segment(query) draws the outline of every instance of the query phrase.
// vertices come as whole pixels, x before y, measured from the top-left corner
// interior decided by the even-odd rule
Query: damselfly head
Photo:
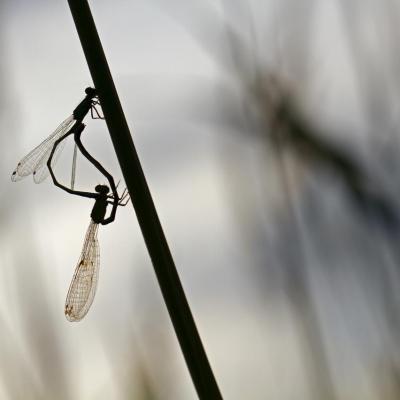
[[[109,187],[106,185],[98,185],[95,187],[95,191],[101,194],[107,194],[109,191]]]
[[[96,93],[97,95],[96,89],[95,89],[91,87],[87,87],[85,90],[85,93],[90,96],[92,97],[96,96]]]

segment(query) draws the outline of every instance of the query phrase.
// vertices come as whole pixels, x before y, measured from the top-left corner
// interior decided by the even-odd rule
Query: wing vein
[[[97,238],[98,226],[92,219],[87,231],[82,251],[75,270],[68,292],[65,305],[65,312],[66,318],[70,321],[79,321],[86,315],[93,301],[97,287],[100,256],[99,251],[99,247]]]
[[[72,115],[60,124],[54,132],[50,135],[41,143],[25,156],[21,160],[12,174],[11,179],[14,182],[19,180],[33,173],[34,180],[37,184],[41,182],[50,174],[46,165],[55,142],[57,140],[66,133],[71,128],[75,121]],[[52,164],[55,164],[58,156],[61,152],[63,147],[63,142],[57,149]]]

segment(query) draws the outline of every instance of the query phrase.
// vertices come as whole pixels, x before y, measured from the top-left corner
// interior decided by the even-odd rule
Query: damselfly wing
[[[74,275],[68,291],[65,306],[65,314],[67,319],[72,322],[81,320],[87,313],[93,301],[96,291],[98,279],[99,265],[100,257],[98,239],[97,241],[98,224],[91,220],[89,227],[87,231],[84,244],[80,258],[76,267]]]
[[[61,123],[53,133],[40,144],[30,152],[18,163],[16,169],[12,172],[11,180],[14,182],[18,181],[27,176],[32,174],[35,182],[38,183],[42,182],[49,174],[46,164],[55,142],[70,130],[75,122],[73,115],[71,115]],[[57,156],[62,152],[63,145],[60,145],[57,149]],[[55,163],[56,155],[55,153],[54,158],[53,164]]]
[[[59,127],[46,139],[39,145],[29,153],[18,163],[16,169],[12,172],[11,180],[15,182],[27,176],[32,174],[35,182],[38,183],[42,182],[49,174],[47,163],[53,147],[56,141],[64,136],[68,136],[68,132],[72,130],[74,123],[81,122],[90,110],[92,119],[104,119],[95,106],[101,105],[98,100],[96,89],[92,88],[85,88],[86,97],[78,104],[71,116],[61,123]],[[57,148],[53,156],[52,164],[54,165],[65,144],[63,141]],[[71,177],[71,188],[73,189],[75,177],[76,149],[74,152],[73,163]]]

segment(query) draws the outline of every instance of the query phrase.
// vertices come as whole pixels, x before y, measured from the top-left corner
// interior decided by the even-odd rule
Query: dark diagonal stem
[[[170,316],[184,356],[194,384],[200,399],[207,400],[222,399],[199,335],[187,301],[154,205],[120,102],[95,25],[87,0],[68,0],[71,11],[94,84],[98,94],[104,115],[114,147],[144,238]]]

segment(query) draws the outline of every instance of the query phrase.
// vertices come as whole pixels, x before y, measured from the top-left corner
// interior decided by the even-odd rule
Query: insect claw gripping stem
[[[127,188],[125,188],[118,202],[118,205],[122,206],[126,206],[129,203],[130,199],[129,194],[127,190]]]
[[[100,114],[97,108],[96,109],[96,105],[100,105],[100,102],[98,101],[93,101],[90,110],[92,119],[99,119],[104,120],[104,116],[100,115]],[[95,113],[96,115],[96,116],[94,115]]]

